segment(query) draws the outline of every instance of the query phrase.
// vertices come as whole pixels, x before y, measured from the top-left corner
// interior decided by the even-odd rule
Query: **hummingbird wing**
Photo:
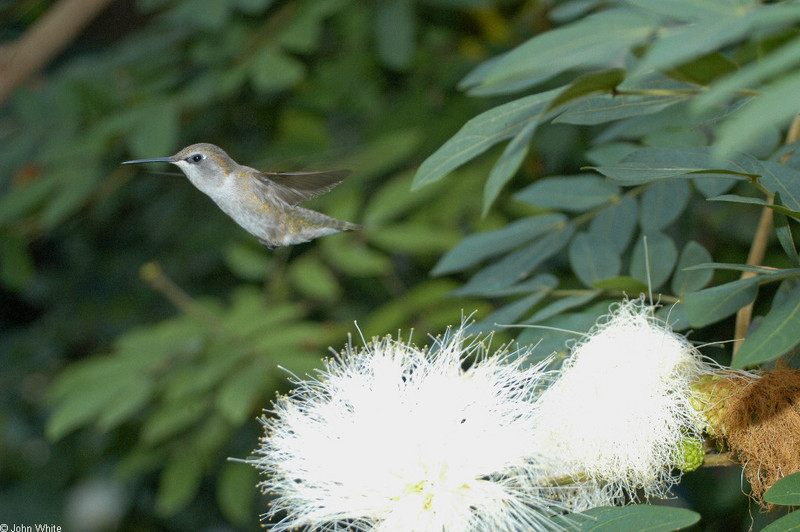
[[[268,187],[270,192],[286,203],[292,206],[326,193],[340,183],[351,172],[348,170],[340,170],[336,171],[302,172],[256,172],[255,179]]]

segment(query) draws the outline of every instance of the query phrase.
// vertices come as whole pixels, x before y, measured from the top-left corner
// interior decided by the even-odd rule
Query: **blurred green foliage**
[[[0,119],[3,150],[0,154],[0,276],[3,304],[2,457],[4,484],[0,513],[4,520],[31,523],[47,515],[61,518],[80,507],[80,488],[98,479],[124,489],[116,510],[128,526],[190,528],[224,523],[253,529],[267,498],[257,497],[255,471],[226,457],[247,457],[257,445],[257,416],[292,374],[310,373],[329,352],[346,344],[348,334],[379,335],[412,329],[436,332],[488,303],[448,297],[456,282],[427,277],[436,259],[470,229],[501,226],[508,218],[502,213],[480,220],[481,167],[463,170],[460,181],[409,193],[415,165],[484,103],[461,96],[453,86],[488,47],[480,21],[483,2],[428,2],[387,9],[386,3],[338,0],[268,1],[147,0],[115,3],[36,81],[20,87],[4,105]],[[125,159],[166,155],[199,140],[220,144],[242,163],[265,169],[350,168],[354,174],[332,194],[314,201],[312,208],[368,226],[364,233],[335,236],[290,249],[266,250],[181,177],[118,166]],[[46,1],[3,7],[8,42],[23,34],[48,8]],[[56,496],[38,495],[45,477]]]
[[[797,58],[788,54],[800,41],[797,36],[800,8],[792,2],[761,3],[744,1],[712,0],[701,3],[669,2],[670,8],[654,3],[629,1],[576,18],[570,8],[592,9],[582,2],[569,2],[554,9],[550,16],[566,23],[481,64],[463,79],[460,86],[478,95],[528,93],[475,116],[421,165],[414,179],[414,187],[435,183],[497,144],[509,140],[489,174],[484,187],[484,212],[488,211],[502,186],[520,170],[533,135],[543,124],[556,123],[607,127],[594,130],[580,175],[552,176],[540,179],[516,193],[514,199],[547,211],[529,219],[523,232],[516,221],[497,231],[466,237],[440,260],[432,273],[472,272],[469,281],[456,292],[491,296],[532,293],[501,308],[478,326],[490,329],[501,315],[505,321],[547,325],[564,317],[536,310],[545,293],[558,297],[558,283],[542,286],[534,275],[547,259],[565,251],[571,271],[588,297],[600,289],[608,296],[639,292],[644,287],[664,293],[673,326],[680,330],[717,323],[755,301],[759,286],[780,283],[783,294],[733,359],[737,368],[773,361],[799,344],[795,333],[800,302],[794,291],[800,270],[713,263],[707,248],[728,244],[703,234],[713,204],[692,202],[692,194],[713,201],[774,210],[781,253],[776,265],[799,266],[791,226],[800,220],[800,171],[793,149],[798,133],[790,133],[789,146],[782,146],[780,129],[797,116],[798,107],[786,90],[800,91],[800,80],[790,70]],[[707,288],[713,269],[749,272],[756,276]],[[566,339],[564,332],[534,330],[521,334],[520,341],[534,341],[542,335]],[[501,258],[476,270],[475,265],[494,255]],[[662,288],[674,273],[671,296]]]
[[[415,329],[419,344],[477,308],[476,333],[510,322],[586,331],[612,300],[653,287],[674,327],[714,341],[732,338],[732,314],[755,299],[759,326],[734,359],[739,366],[768,362],[795,348],[798,263],[792,228],[800,216],[800,166],[791,146],[782,147],[786,126],[797,112],[800,7],[791,2],[757,3],[744,0],[572,2],[460,0],[235,0],[141,0],[116,2],[37,79],[18,89],[0,110],[0,284],[3,368],[0,407],[1,518],[9,522],[58,521],[79,527],[90,494],[114,494],[105,525],[131,529],[254,529],[267,498],[255,493],[255,471],[226,457],[245,458],[258,443],[256,416],[292,374],[312,373],[329,346],[339,349],[350,333],[367,337]],[[118,165],[125,159],[170,155],[190,142],[217,143],[241,163],[263,169],[350,168],[354,174],[333,191],[309,204],[319,211],[366,226],[361,233],[338,234],[293,248],[267,251],[182,178]],[[749,527],[748,500],[739,493],[739,471],[689,474],[677,493],[702,516],[705,530],[735,530]],[[776,210],[776,236],[764,262],[775,269],[743,267],[760,210]],[[1,8],[6,41],[22,35],[47,9],[49,3],[32,0]],[[538,344],[542,356],[563,351],[570,334],[548,329],[525,329],[518,341]],[[633,523],[655,518],[644,509],[627,510]],[[737,281],[742,268],[758,275]]]

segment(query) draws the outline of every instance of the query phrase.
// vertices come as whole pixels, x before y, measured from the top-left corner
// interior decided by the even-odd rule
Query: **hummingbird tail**
[[[344,231],[354,231],[363,230],[363,226],[356,224],[348,222],[342,221],[340,221],[340,227],[337,227]]]

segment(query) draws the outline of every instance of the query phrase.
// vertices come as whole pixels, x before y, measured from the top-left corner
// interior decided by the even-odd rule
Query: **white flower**
[[[574,345],[556,380],[539,399],[537,447],[540,452],[557,454],[563,463],[558,473],[606,486],[608,496],[619,502],[625,493],[635,498],[634,490],[641,488],[648,495],[665,496],[678,478],[672,471],[681,465],[683,444],[687,439],[700,442],[703,423],[701,417],[692,407],[690,385],[699,376],[710,371],[695,348],[681,335],[673,332],[668,325],[655,317],[652,309],[641,300],[623,302]],[[564,500],[575,510],[586,509],[581,497]]]
[[[538,486],[547,474],[547,461],[535,448],[536,396],[546,376],[541,365],[523,368],[528,351],[510,352],[504,349],[488,358],[485,344],[476,340],[466,345],[463,327],[447,333],[427,351],[390,338],[375,339],[361,351],[348,347],[339,358],[329,360],[317,379],[295,380],[296,390],[276,401],[270,416],[262,418],[266,433],[257,452],[262,456],[250,462],[267,475],[260,487],[274,495],[269,516],[283,516],[273,530],[286,530],[298,527],[308,530],[408,531],[477,531],[550,530],[560,528],[551,518],[560,509],[557,503],[544,497],[553,490]]]

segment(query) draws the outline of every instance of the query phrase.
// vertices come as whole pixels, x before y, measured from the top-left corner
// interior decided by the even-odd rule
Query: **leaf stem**
[[[140,277],[184,313],[193,317],[214,331],[225,335],[227,332],[215,316],[196,301],[178,285],[165,275],[161,266],[157,261],[152,261],[143,265],[140,270]]]
[[[582,296],[597,292],[597,289],[590,289],[559,289],[551,291],[550,294],[553,297],[563,297]],[[610,290],[603,290],[601,294],[615,299],[622,298],[631,295],[622,291]],[[660,294],[658,299],[662,302],[671,304],[678,303],[682,300],[679,297],[662,294]]]
[[[756,266],[763,261],[767,247],[768,239],[773,227],[773,210],[768,207],[764,207],[755,233],[747,259],[746,265]],[[734,334],[733,355],[735,356],[743,342],[751,323],[754,301],[737,311]],[[800,139],[800,113],[795,118],[788,131],[785,143],[790,144]],[[740,279],[745,279],[756,275],[751,272],[743,272]],[[774,201],[774,197],[770,193],[767,200],[771,205]],[[785,163],[787,156],[780,162]]]
[[[741,463],[732,457],[731,453],[727,452],[723,453],[713,453],[705,455],[702,467],[715,467],[735,465],[741,465]]]

